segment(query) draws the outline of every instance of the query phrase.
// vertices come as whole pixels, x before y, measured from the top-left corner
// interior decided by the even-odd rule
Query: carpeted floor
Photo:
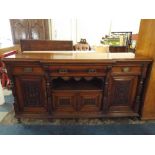
[[[4,89],[4,94],[5,94],[4,98],[5,96],[5,101],[6,103],[2,105],[0,105],[0,124],[2,122],[5,117],[7,117],[7,116],[13,109],[13,107],[12,102],[13,104],[13,98],[12,94],[10,90]]]
[[[6,125],[0,126],[0,134],[3,135],[154,135],[155,133],[155,123],[151,124],[119,124],[99,125],[8,125],[10,126]]]
[[[4,92],[5,103],[6,104],[0,105],[0,112],[10,112],[13,108],[13,99],[12,92],[9,90],[5,89],[3,90]]]

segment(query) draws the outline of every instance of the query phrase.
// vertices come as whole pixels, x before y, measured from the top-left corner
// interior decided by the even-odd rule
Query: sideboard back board
[[[64,51],[64,50],[68,51],[72,51],[73,49],[73,43],[72,41],[54,40],[20,40],[21,50],[22,51]]]

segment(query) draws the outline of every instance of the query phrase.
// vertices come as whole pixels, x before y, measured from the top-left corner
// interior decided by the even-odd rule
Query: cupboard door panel
[[[78,108],[77,108],[79,112],[97,112],[101,111],[101,105],[102,93],[98,91],[93,91],[95,92],[84,92],[79,94],[78,99],[79,97],[78,102]]]
[[[70,112],[75,112],[76,110],[76,97],[75,93],[69,92],[54,92],[52,96],[53,96],[53,100],[52,104],[53,102],[53,106],[54,112],[60,113],[59,112],[63,113]]]
[[[35,112],[33,113],[45,112],[47,111],[47,107],[46,96],[45,91],[46,93],[45,85],[45,81],[42,77],[24,76],[18,76],[20,77],[16,77],[16,85],[18,97],[18,101],[20,105],[20,110],[23,112],[29,112],[27,113]]]
[[[109,102],[109,111],[112,112],[134,112],[135,103],[137,86],[138,84],[138,77],[136,76],[112,76],[111,79],[110,91]]]

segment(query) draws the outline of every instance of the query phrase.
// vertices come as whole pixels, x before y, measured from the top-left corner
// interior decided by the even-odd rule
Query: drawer
[[[43,75],[44,73],[42,69],[43,68],[37,67],[32,67],[26,66],[24,67],[15,67],[13,70],[13,74],[17,75],[20,74],[27,74],[25,75],[30,74]]]
[[[50,66],[49,69],[52,77],[53,76],[104,76],[106,73],[106,67],[104,66],[60,66],[56,65],[58,66]]]
[[[124,73],[125,74],[131,74],[129,73],[137,74],[141,74],[141,67],[139,66],[114,66],[112,69],[112,73],[114,73],[118,74],[116,73],[120,74]]]

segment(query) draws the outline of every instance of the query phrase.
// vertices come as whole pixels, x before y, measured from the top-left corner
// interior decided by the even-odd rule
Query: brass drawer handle
[[[59,69],[59,71],[57,72],[61,73],[65,74],[63,73],[68,73],[68,70],[66,69]]]
[[[96,73],[96,69],[90,69],[89,68],[88,73]]]
[[[122,70],[122,72],[129,72],[130,71],[130,67],[123,67]]]
[[[25,73],[32,73],[33,72],[33,68],[29,67],[27,67],[23,69]]]

